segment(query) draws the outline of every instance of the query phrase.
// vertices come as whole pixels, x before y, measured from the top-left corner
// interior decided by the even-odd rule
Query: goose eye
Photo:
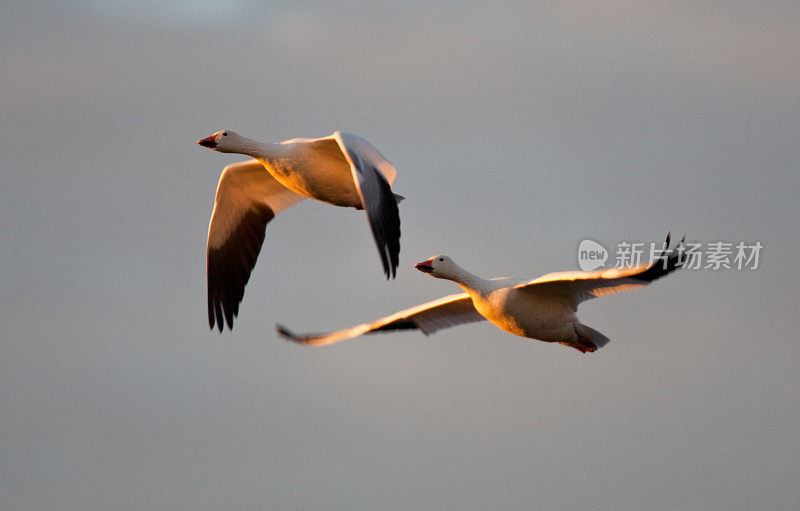
[[[222,136],[223,135],[224,136],[228,136],[228,133],[227,132],[223,132]]]
[[[439,258],[439,261],[442,262],[445,260],[443,258]]]

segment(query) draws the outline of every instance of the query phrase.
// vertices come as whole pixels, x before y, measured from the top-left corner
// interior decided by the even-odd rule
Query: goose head
[[[443,255],[437,255],[415,264],[415,268],[434,277],[450,279],[456,274],[459,267],[450,257]]]
[[[196,141],[199,145],[213,149],[217,151],[226,153],[235,152],[239,152],[243,144],[244,140],[239,134],[230,130],[222,130],[213,134],[206,138]]]

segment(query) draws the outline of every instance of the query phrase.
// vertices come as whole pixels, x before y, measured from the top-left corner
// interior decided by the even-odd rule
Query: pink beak
[[[204,139],[198,140],[197,143],[198,144],[202,146],[211,148],[215,148],[217,144],[216,143],[214,134]]]
[[[434,258],[434,256],[426,260],[415,264],[415,268],[422,272],[427,273],[431,273],[433,270],[432,265]]]

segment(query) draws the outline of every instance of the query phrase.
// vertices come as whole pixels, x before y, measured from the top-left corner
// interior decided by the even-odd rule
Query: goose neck
[[[248,155],[258,159],[272,160],[280,158],[286,155],[288,148],[285,144],[264,143],[243,137],[240,153]]]
[[[452,280],[463,288],[466,292],[474,292],[483,293],[491,290],[491,286],[490,281],[477,276],[466,270],[458,266],[453,273],[451,279]]]

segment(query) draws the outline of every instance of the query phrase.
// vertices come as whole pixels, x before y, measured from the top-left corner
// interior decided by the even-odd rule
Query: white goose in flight
[[[576,316],[577,308],[581,302],[597,297],[641,287],[674,271],[684,265],[683,250],[668,250],[669,234],[663,250],[654,264],[621,269],[600,270],[589,272],[566,272],[552,273],[527,282],[506,278],[488,280],[477,276],[460,267],[449,256],[437,255],[415,265],[417,269],[434,277],[450,280],[461,286],[467,292],[448,296],[404,310],[372,322],[325,334],[296,335],[283,326],[277,325],[278,332],[283,336],[296,342],[315,346],[331,344],[364,334],[401,329],[418,329],[427,335],[444,328],[486,319],[505,331],[519,336],[566,345],[583,352],[592,352],[608,343],[609,339],[601,333],[581,323]]]
[[[266,225],[281,211],[308,197],[338,206],[363,209],[366,213],[386,276],[395,278],[399,255],[400,221],[397,203],[403,198],[392,192],[390,187],[397,171],[370,143],[358,136],[337,131],[330,136],[316,139],[296,138],[275,144],[256,142],[229,130],[221,130],[196,143],[220,152],[247,154],[255,159],[226,166],[221,174],[209,227],[207,247],[208,311],[210,328],[217,326],[221,332],[225,323],[231,328],[265,236]]]

